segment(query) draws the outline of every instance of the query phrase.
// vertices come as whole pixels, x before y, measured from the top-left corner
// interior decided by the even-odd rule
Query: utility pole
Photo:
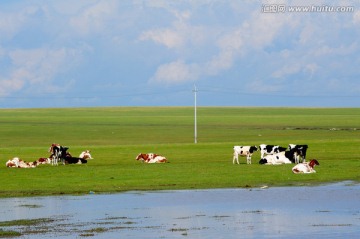
[[[194,142],[196,145],[197,141],[197,91],[198,91],[195,84],[194,85],[194,91],[193,89],[194,95]]]

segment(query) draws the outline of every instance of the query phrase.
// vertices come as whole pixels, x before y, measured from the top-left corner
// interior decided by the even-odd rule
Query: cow
[[[7,161],[5,165],[7,166],[5,167],[14,167],[18,168],[20,163],[20,159],[18,157],[14,157],[13,159]]]
[[[287,149],[278,145],[270,145],[262,144],[260,145],[259,146],[261,154],[261,158],[264,158],[265,154],[275,154],[281,152],[283,152]]]
[[[284,164],[290,164],[292,163],[290,159],[286,156],[285,152],[278,152],[280,153],[270,154],[269,154],[265,156],[260,159],[259,164],[275,165]]]
[[[64,164],[86,164],[87,162],[87,157],[86,159],[83,155],[83,157],[74,157],[68,152],[66,152],[66,155],[64,159]]]
[[[303,145],[289,144],[288,148],[289,150],[296,149],[297,151],[296,155],[294,155],[294,159],[295,163],[300,163],[300,157],[303,164],[306,160],[306,154],[308,147],[308,145]]]
[[[35,168],[37,165],[36,161],[34,162],[26,162],[22,160],[18,157],[14,157],[13,159],[7,161],[6,163],[6,167],[23,168]]]
[[[306,163],[300,163],[296,165],[292,168],[292,172],[296,174],[305,173],[303,174],[312,173],[316,173],[316,171],[314,169],[315,165],[319,165],[319,163],[316,159],[312,159],[310,162]]]
[[[36,164],[36,167],[38,165],[51,163],[51,158],[50,157],[48,158],[39,158],[38,160],[34,161],[34,164]]]
[[[145,154],[141,153],[137,155],[136,160],[139,160],[146,163],[164,163],[168,162],[166,158],[163,156],[152,153]]]
[[[60,159],[62,163],[65,164],[65,162],[64,160],[66,156],[66,151],[70,148],[62,146],[58,144],[52,144],[49,149],[50,154],[51,152],[51,157],[50,155],[52,165],[58,165],[58,162]]]
[[[82,158],[73,157],[67,156],[66,158],[65,156],[64,163],[67,164],[86,164],[87,162],[87,160]]]
[[[86,159],[93,159],[90,153],[90,150],[86,150],[82,152],[81,152],[79,156],[79,158]]]
[[[299,153],[299,149],[298,148],[294,148],[289,151],[283,151],[278,153],[265,155],[264,158],[263,156],[259,162],[259,164],[273,164],[274,161],[274,164],[279,164],[285,163],[286,164],[290,163],[294,163],[295,154],[296,155],[300,154]],[[275,156],[275,157],[272,156],[276,155]],[[269,161],[270,163],[267,162]],[[278,160],[278,163],[277,162]]]
[[[235,164],[235,160],[238,165],[239,163],[239,155],[245,157],[246,155],[247,160],[247,164],[251,164],[251,160],[252,154],[258,150],[257,146],[234,146],[233,149],[234,150],[233,155],[233,164]]]

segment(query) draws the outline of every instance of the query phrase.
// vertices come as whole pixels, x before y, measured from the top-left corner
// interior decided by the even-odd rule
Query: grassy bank
[[[0,109],[0,197],[41,195],[82,194],[93,192],[116,192],[128,190],[184,189],[195,188],[257,187],[263,185],[274,186],[311,184],[347,180],[360,181],[360,164],[357,150],[360,144],[360,109],[310,108],[268,108],[202,107],[198,108],[198,144],[193,143],[194,120],[192,107],[120,107],[116,108],[27,109]],[[309,144],[307,159],[315,158],[319,160],[321,166],[316,169],[318,173],[310,175],[294,175],[291,171],[292,165],[266,166],[258,164],[260,152],[253,154],[253,165],[245,165],[245,159],[241,158],[241,165],[232,165],[232,145],[258,145],[262,143],[286,146],[290,143],[299,144]],[[33,169],[25,169],[5,168],[5,161],[16,156],[26,161],[31,161],[50,155],[47,151],[51,143],[59,143],[70,147],[70,152],[75,156],[85,149],[90,149],[95,159],[84,165],[74,165],[58,166],[42,165]],[[148,165],[136,161],[135,156],[141,152],[154,152],[166,156],[170,162],[166,164]]]

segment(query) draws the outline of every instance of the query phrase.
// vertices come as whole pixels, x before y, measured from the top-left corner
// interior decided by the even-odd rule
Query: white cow
[[[319,162],[315,159],[314,159],[307,163],[300,163],[296,165],[292,168],[292,172],[296,174],[305,173],[316,173],[316,171],[314,169],[315,165],[319,165]]]
[[[260,159],[259,164],[275,165],[284,164],[290,164],[292,163],[289,158],[286,157],[285,152],[279,152],[281,153],[271,154],[267,155]]]
[[[251,157],[254,152],[258,150],[257,146],[234,146],[233,149],[234,149],[233,158],[233,164],[235,164],[235,160],[239,165],[239,161],[238,156],[246,156],[247,158],[247,164],[251,164]]]

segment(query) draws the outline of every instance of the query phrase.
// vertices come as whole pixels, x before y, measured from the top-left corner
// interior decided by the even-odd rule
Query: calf
[[[308,145],[303,145],[289,144],[288,149],[290,150],[294,149],[296,150],[296,154],[294,155],[294,159],[295,163],[300,163],[300,158],[302,159],[302,163],[304,163],[306,160],[306,154],[308,147]]]
[[[296,174],[305,173],[316,173],[316,171],[314,169],[315,165],[319,165],[319,163],[315,158],[308,163],[300,163],[296,165],[292,168],[292,172]]]
[[[287,149],[278,145],[270,145],[262,144],[260,145],[259,146],[261,154],[261,158],[264,158],[265,154],[275,154],[281,152],[283,152]]]
[[[235,160],[239,165],[239,155],[242,156],[246,156],[247,158],[247,164],[251,164],[251,157],[254,152],[258,150],[257,146],[234,146],[233,149],[234,150],[233,157],[233,164],[235,164]]]

